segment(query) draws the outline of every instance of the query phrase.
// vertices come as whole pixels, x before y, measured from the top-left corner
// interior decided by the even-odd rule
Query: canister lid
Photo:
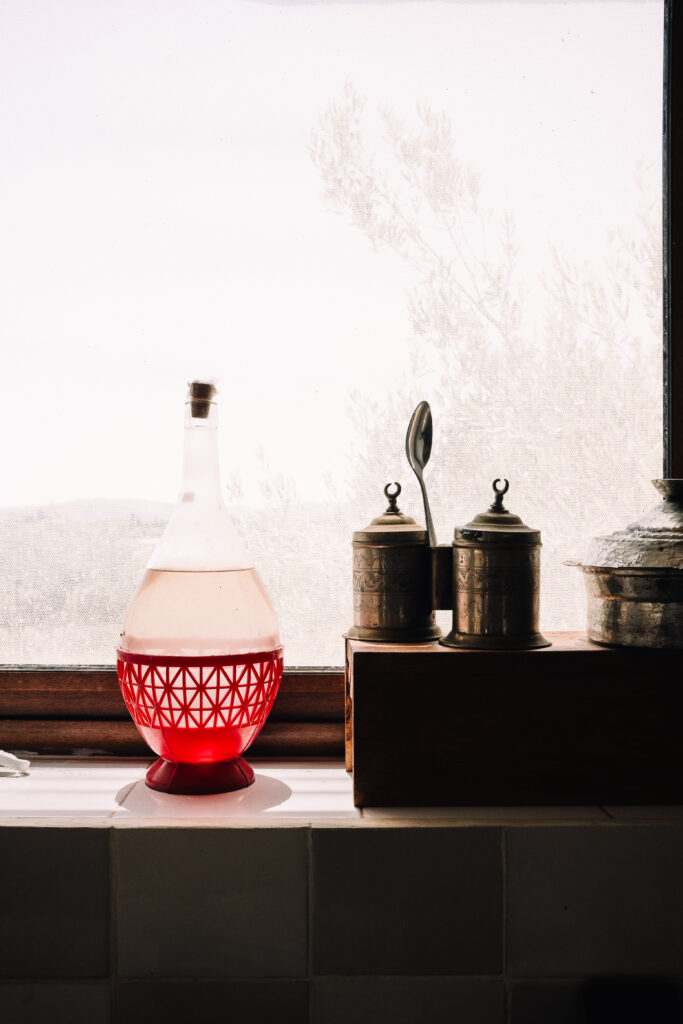
[[[391,482],[384,489],[384,493],[390,504],[383,514],[377,517],[364,529],[353,533],[353,543],[394,544],[425,544],[429,541],[426,529],[418,525],[413,518],[402,513],[396,504],[401,491],[400,483],[394,482],[395,491],[391,492]]]
[[[662,496],[660,502],[641,519],[621,530],[606,536],[599,536],[593,539],[583,565],[587,567],[606,568],[669,569],[683,570],[683,479],[670,478],[653,480],[653,484]]]
[[[500,479],[495,479],[492,484],[496,498],[487,511],[476,516],[462,528],[456,528],[454,536],[455,542],[475,542],[483,540],[490,542],[533,544],[540,543],[540,531],[528,527],[520,517],[508,511],[503,504],[503,498],[509,488],[509,482],[505,478],[503,487],[499,487]]]

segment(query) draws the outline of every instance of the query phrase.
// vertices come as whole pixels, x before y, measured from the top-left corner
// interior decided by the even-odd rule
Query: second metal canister
[[[427,531],[408,516],[402,514],[396,503],[401,490],[398,483],[392,493],[390,484],[383,490],[390,504],[384,514],[376,518],[364,529],[353,534],[353,627],[347,632],[346,637],[370,641],[407,643],[434,640],[441,635],[432,610],[431,554]]]
[[[540,532],[525,525],[520,517],[509,512],[503,505],[503,497],[509,488],[508,480],[501,489],[497,479],[493,485],[495,500],[488,510],[454,533],[453,550],[453,630],[439,642],[450,647],[502,650],[539,648],[551,645],[538,630],[540,580]]]

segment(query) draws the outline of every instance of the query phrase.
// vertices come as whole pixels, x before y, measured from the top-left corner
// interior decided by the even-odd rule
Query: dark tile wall
[[[580,982],[574,981],[544,982],[514,982],[509,985],[509,1024],[583,1024],[585,1020],[584,1006]]]
[[[618,1005],[622,1014],[648,1000],[659,1008],[657,1024],[683,1019],[683,826],[610,821],[562,825],[381,827],[120,829],[77,828],[0,828],[0,1020],[9,1024],[86,1024],[184,1023],[191,1017],[291,1024],[458,1022],[468,1024],[599,1024]]]
[[[0,829],[0,978],[43,978],[104,977],[109,971],[109,836],[105,830],[91,829],[17,827]]]
[[[152,1024],[157,1021],[167,1024],[189,1024],[194,1021],[234,1021],[240,1024],[301,1024],[308,1021],[308,983],[302,980],[297,981],[250,979],[246,980],[209,980],[127,981],[118,983],[114,1024]]]
[[[111,1001],[110,985],[105,981],[97,983],[89,982],[56,982],[30,981],[0,983],[0,1020],[9,1024],[85,1024],[109,1024]]]
[[[316,978],[312,981],[311,1024],[375,1024],[386,1021],[392,1024],[414,1024],[421,1021],[430,1024],[479,1024],[505,1021],[505,989],[502,980],[476,980],[442,977],[348,977],[344,978]]]
[[[496,828],[449,828],[426,831],[418,828],[316,830],[312,836],[312,945],[314,973],[329,975],[495,975],[502,971],[502,878],[501,831]]]
[[[538,978],[592,975],[664,975],[680,973],[683,967],[683,826],[640,825],[627,827],[510,829],[507,839],[508,907],[508,969],[512,975]]]
[[[307,834],[305,829],[185,829],[122,830],[113,834],[118,882],[116,896],[117,950],[118,974],[133,978],[158,977],[303,977],[307,969]]]

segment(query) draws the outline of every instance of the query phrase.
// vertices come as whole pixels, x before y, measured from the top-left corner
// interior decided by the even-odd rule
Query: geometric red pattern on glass
[[[213,658],[163,658],[118,652],[118,675],[125,702],[136,724],[153,727],[167,726],[193,728],[227,726],[245,726],[262,724],[271,709],[280,684],[282,660],[276,652]]]
[[[127,707],[140,733],[156,753],[173,762],[204,763],[229,760],[240,756],[260,731],[274,703],[281,681],[283,669],[282,648],[272,651],[236,655],[193,657],[144,655],[117,650],[117,669],[120,686]]]

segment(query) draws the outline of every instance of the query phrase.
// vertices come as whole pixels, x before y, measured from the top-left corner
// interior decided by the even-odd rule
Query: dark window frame
[[[0,749],[19,750],[47,754],[70,754],[84,751],[123,756],[152,756],[137,730],[124,704],[115,669],[107,667],[62,667],[18,666],[0,668]],[[276,703],[263,730],[250,749],[253,757],[342,757],[344,748],[344,672],[313,670],[291,670],[285,673]]]
[[[95,667],[70,667],[0,666],[0,748],[60,754],[88,751],[124,755],[152,755],[136,731],[121,699],[115,669]],[[683,14],[672,0],[665,0],[664,21],[663,164],[664,361],[663,384],[664,414],[664,476],[683,478],[683,119],[680,114],[683,109]],[[344,673],[336,670],[286,670],[278,700],[264,729],[251,750],[253,756],[278,757],[343,757],[344,748]],[[514,676],[515,653],[501,655]],[[568,632],[566,657],[573,657]]]
[[[663,293],[664,315],[664,477],[683,478],[683,184],[682,180],[683,168],[683,69],[680,64],[683,51],[683,15],[679,4],[677,10],[674,0],[665,0],[665,22],[663,130],[663,191],[664,289]]]

